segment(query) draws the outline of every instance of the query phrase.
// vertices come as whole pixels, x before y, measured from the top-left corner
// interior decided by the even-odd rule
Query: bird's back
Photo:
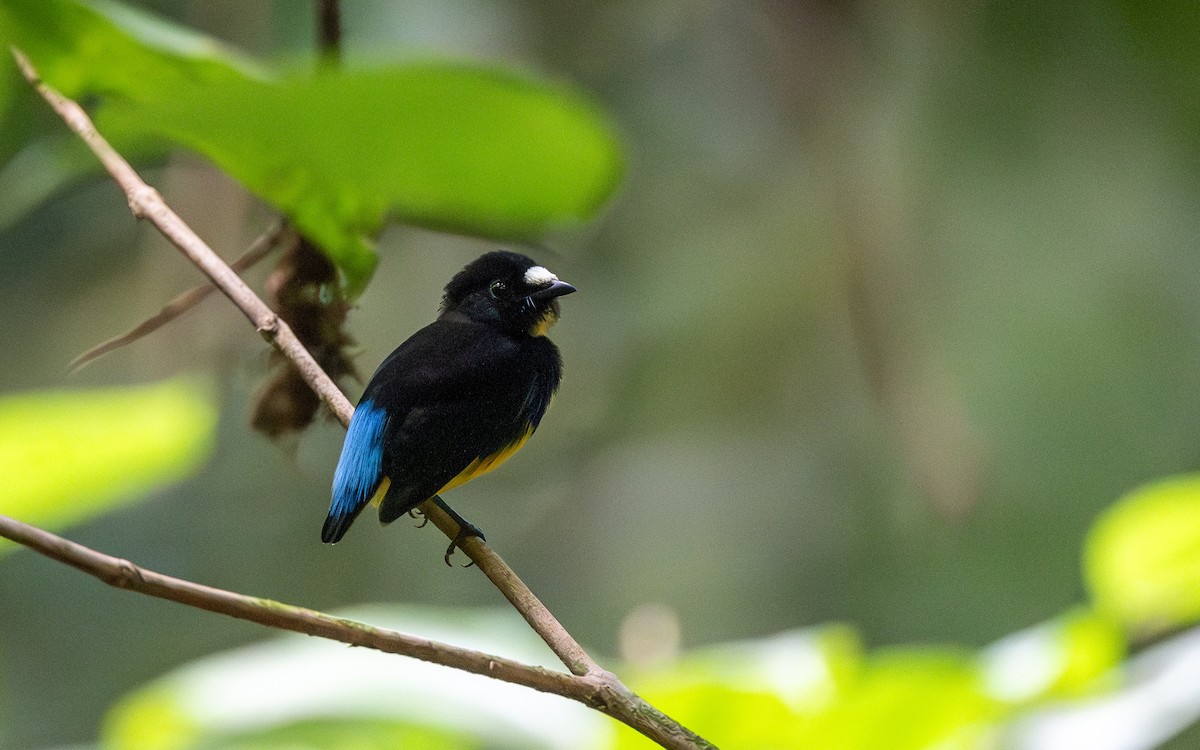
[[[556,347],[544,337],[512,338],[477,323],[442,319],[422,330],[383,362],[364,395],[389,410],[390,422],[384,437],[382,470],[392,483],[380,507],[380,520],[388,523],[430,497],[498,467],[522,446],[539,424],[561,379],[561,361]]]

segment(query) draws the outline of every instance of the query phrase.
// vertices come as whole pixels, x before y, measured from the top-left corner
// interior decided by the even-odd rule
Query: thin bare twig
[[[292,331],[190,227],[167,205],[158,192],[144,182],[128,162],[105,141],[82,108],[43,82],[26,56],[15,48],[11,49],[22,74],[73,131],[82,138],[125,193],[134,216],[147,219],[212,281],[246,316],[265,339],[286,355],[344,426],[348,426],[354,408],[296,337]],[[573,674],[570,678],[593,686],[595,699],[583,702],[619,720],[667,748],[692,749],[713,747],[710,743],[666,716],[631,691],[613,674],[598,666],[524,583],[483,540],[470,536],[461,545],[464,552],[492,581]],[[451,540],[458,536],[459,526],[430,500],[419,507]],[[416,657],[457,667],[441,658],[440,650]],[[156,586],[136,590],[162,597],[169,588]],[[133,568],[136,579],[142,570],[122,561],[117,569]],[[232,608],[243,611],[247,601],[239,600]],[[258,605],[269,610],[275,607],[259,600]],[[0,526],[0,535],[6,535],[7,526]],[[302,630],[320,636],[324,632]]]
[[[123,334],[113,337],[83,352],[68,365],[68,372],[75,372],[101,356],[139,340],[187,312],[212,294],[217,289],[210,282],[193,287],[170,300],[159,312]],[[277,219],[265,232],[255,239],[245,253],[230,264],[231,269],[239,273],[253,266],[264,258],[279,245],[285,234],[290,235],[285,244],[297,241],[298,236],[289,228],[285,220]]]
[[[336,65],[341,62],[342,52],[342,28],[340,6],[339,0],[319,0],[316,4],[317,43],[321,59],[324,63]]]

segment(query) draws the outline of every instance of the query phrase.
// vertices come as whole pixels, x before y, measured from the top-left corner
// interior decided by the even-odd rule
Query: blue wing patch
[[[363,400],[354,412],[336,469],[333,481],[331,506],[322,531],[322,542],[336,543],[344,534],[358,514],[376,492],[382,477],[383,437],[387,419],[386,410],[375,406],[370,400]]]

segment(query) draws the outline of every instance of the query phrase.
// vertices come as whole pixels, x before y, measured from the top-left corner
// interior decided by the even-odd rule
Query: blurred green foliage
[[[946,647],[894,648],[867,654],[856,631],[843,625],[700,649],[653,668],[622,668],[631,686],[652,704],[720,746],[764,750],[835,748],[839,750],[988,750],[995,747],[1003,725],[1032,709],[1120,687],[1118,669],[1127,649],[1122,630],[1106,617],[1080,608],[1042,626],[1008,637],[981,654]],[[612,734],[569,704],[557,707],[562,716],[538,712],[536,720],[544,735],[521,733],[514,722],[538,696],[472,675],[410,663],[392,667],[390,656],[362,651],[350,657],[337,645],[288,636],[185,667],[129,695],[114,708],[106,724],[104,747],[114,750],[238,750],[284,748],[385,748],[412,741],[439,748],[581,748],[581,734],[596,750],[646,747],[645,737],[622,725]],[[1174,565],[1092,567],[1093,588],[1155,590],[1166,583],[1173,594],[1200,589],[1200,544],[1184,548],[1172,543],[1178,528],[1200,529],[1195,518],[1178,514],[1178,502],[1200,503],[1200,482],[1191,477],[1155,484],[1118,503],[1095,527],[1089,559],[1133,545],[1147,551],[1163,545]],[[510,612],[413,612],[392,605],[351,614],[369,621],[540,663],[539,642]],[[1160,602],[1144,598],[1120,601],[1124,612],[1159,622]],[[1173,611],[1172,627],[1185,627],[1200,621],[1200,612]]]
[[[1012,635],[979,654],[949,647],[910,647],[865,651],[859,633],[840,624],[696,650],[652,667],[619,667],[629,684],[653,705],[722,747],[773,750],[836,748],[840,750],[988,750],[995,747],[1003,726],[1025,712],[1121,687],[1116,675],[1126,651],[1121,630],[1105,619],[1081,609],[1022,633]],[[112,750],[240,750],[283,747],[386,748],[415,737],[431,743],[423,747],[627,750],[648,746],[645,738],[628,727],[607,722],[571,703],[471,675],[364,650],[351,653],[337,645],[289,635],[192,663],[129,694],[114,707],[106,721],[103,746]],[[346,613],[350,617],[548,666],[538,638],[510,611],[419,611],[393,605]]]
[[[286,215],[337,264],[353,296],[361,292],[376,266],[373,239],[389,216],[416,224],[492,237],[529,238],[551,226],[590,217],[613,192],[623,169],[618,143],[599,111],[576,93],[495,68],[436,62],[364,71],[329,70],[303,76],[270,76],[213,42],[113,4],[108,16],[72,0],[7,0],[0,8],[0,43],[22,47],[45,80],[72,98],[98,98],[97,127],[120,151],[132,146],[138,154],[164,140],[204,155]],[[10,71],[3,91],[13,88]]]
[[[1089,536],[1085,559],[1085,574],[1096,606],[1124,623],[1135,633],[1146,636],[1187,626],[1200,620],[1200,476],[1190,475],[1166,479],[1140,488],[1123,498],[1100,517]]]
[[[138,499],[149,491],[189,475],[200,466],[211,450],[217,412],[204,390],[186,379],[147,385],[121,388],[23,393],[0,397],[0,492],[0,512],[30,524],[57,531]],[[0,539],[0,552],[11,552],[16,545]]]
[[[52,83],[83,99],[112,140],[141,166],[160,168],[171,144],[192,148],[325,241],[356,289],[376,266],[369,242],[386,217],[491,236],[521,236],[594,214],[624,170],[610,119],[628,136],[632,168],[625,198],[590,236],[558,235],[560,246],[588,250],[547,264],[581,288],[555,337],[567,356],[567,381],[536,445],[486,484],[454,494],[583,641],[611,651],[622,613],[650,600],[677,614],[687,648],[655,665],[617,664],[634,688],[699,732],[727,747],[993,748],[1011,721],[1122,690],[1142,640],[1196,623],[1200,568],[1196,482],[1190,475],[1146,486],[1103,512],[1109,498],[1150,478],[1194,470],[1200,457],[1200,349],[1196,342],[1197,91],[1200,32],[1192,6],[852,3],[840,5],[633,3],[348,2],[349,72],[303,75],[120,4],[0,0],[0,41],[18,41]],[[4,661],[0,744],[20,748],[95,737],[111,749],[452,746],[639,748],[646,742],[585,709],[523,691],[479,697],[452,672],[326,644],[327,658],[268,644],[227,651],[259,631],[112,593],[30,556],[9,555],[0,569],[0,653]],[[406,529],[363,530],[333,551],[315,543],[339,433],[319,428],[290,454],[247,437],[238,417],[259,342],[202,318],[84,374],[98,383],[218,361],[229,383],[213,468],[187,492],[160,491],[158,502],[100,515],[78,530],[84,541],[185,576],[320,606],[383,599],[474,604],[495,595],[483,581],[441,570],[439,541]],[[112,187],[71,182],[96,167],[0,58],[0,308],[6,389],[51,381],[74,352],[163,302],[166,287],[194,282],[144,252]],[[446,277],[490,243],[400,229],[384,240],[393,253],[351,320],[370,364],[430,315]],[[307,6],[156,1],[149,4],[273,59],[312,55]],[[211,174],[176,162],[157,172],[214,232],[254,222],[211,199]],[[508,613],[446,639],[523,658],[522,647],[500,637]],[[579,82],[605,104],[603,114],[572,90],[505,71],[532,67]],[[139,427],[108,420],[111,449]],[[69,497],[82,498],[116,474],[99,471]],[[105,637],[104,650],[76,636],[81,619]],[[12,421],[19,443],[51,421]],[[44,508],[79,522],[100,507]],[[470,611],[447,608],[441,626],[472,620]],[[430,64],[446,50],[483,62]],[[1085,536],[1086,606],[1076,551]],[[505,712],[533,715],[509,734]],[[437,616],[408,626],[434,636]]]

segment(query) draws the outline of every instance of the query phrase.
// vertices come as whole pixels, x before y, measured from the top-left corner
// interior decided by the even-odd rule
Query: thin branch
[[[574,675],[611,675],[594,661],[587,653],[567,632],[541,601],[491,547],[478,537],[468,536],[458,541],[457,545],[490,580]],[[456,539],[460,530],[459,524],[432,500],[419,506],[422,513],[450,539]]]
[[[335,65],[340,63],[342,55],[342,26],[339,0],[320,0],[316,3],[317,23],[317,40],[320,57],[324,63]]]
[[[266,340],[291,360],[308,383],[345,427],[349,424],[354,407],[302,345],[285,321],[273,312],[209,246],[165,203],[158,192],[144,182],[127,161],[98,133],[84,109],[43,82],[25,55],[15,48],[11,49],[22,74],[73,131],[84,140],[126,195],[134,217],[148,219],[238,307]],[[582,681],[593,688],[594,700],[582,701],[637,730],[664,747],[682,750],[713,747],[710,743],[666,716],[631,691],[613,674],[598,666],[520,579],[486,543],[476,537],[468,537],[461,545],[465,553],[492,581],[574,675],[570,679]],[[419,507],[449,539],[457,538],[459,526],[430,500]],[[130,568],[135,573],[127,578],[138,579],[142,570],[122,561],[117,568]],[[232,603],[230,607],[245,616],[245,599]],[[143,591],[160,597],[172,587],[155,588]],[[258,602],[264,608],[273,610],[280,605]],[[50,547],[61,549],[52,539]]]
[[[227,591],[168,576],[136,565],[130,561],[105,554],[4,515],[0,515],[0,535],[93,576],[111,586],[137,592],[268,626],[424,660],[503,680],[592,705],[596,703],[595,688],[589,688],[589,682],[567,674],[396,631],[376,627],[296,606]]]
[[[344,426],[348,424],[354,408],[298,340],[288,325],[273,312],[212,249],[208,247],[164,201],[158,192],[144,182],[132,167],[98,132],[84,110],[75,102],[63,96],[42,81],[26,56],[14,47],[13,54],[23,75],[72,130],[80,136],[125,193],[130,208],[135,217],[148,220],[191,261],[245,314],[261,335],[291,359]]]
[[[128,345],[146,336],[187,312],[212,294],[216,289],[212,284],[206,283],[194,287],[170,300],[159,312],[123,334],[113,337],[83,352],[68,365],[68,372],[74,372],[107,353]],[[296,242],[298,237],[284,219],[277,219],[266,231],[253,241],[245,253],[230,264],[231,269],[239,273],[255,265],[277,247],[285,234],[290,235],[285,244]]]

